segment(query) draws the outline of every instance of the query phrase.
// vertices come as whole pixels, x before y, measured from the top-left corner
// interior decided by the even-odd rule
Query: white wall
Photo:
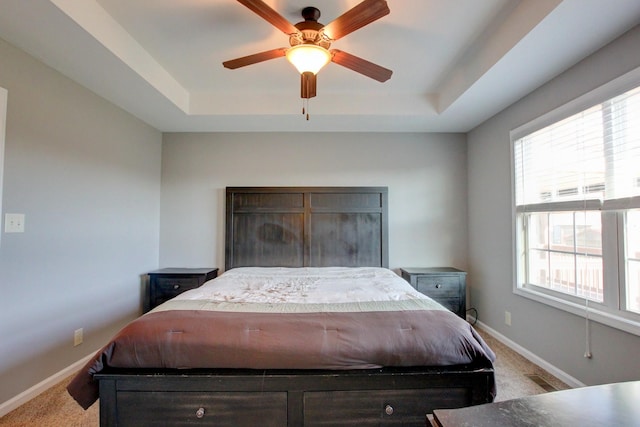
[[[76,84],[0,39],[0,85],[8,90],[7,119],[2,212],[26,214],[25,233],[3,233],[0,251],[0,402],[4,402],[98,349],[124,323],[140,314],[141,274],[158,266],[161,145],[161,133]],[[84,327],[84,344],[73,348],[73,331]]]
[[[224,267],[224,192],[226,186],[387,186],[389,190],[389,237],[390,267],[451,265],[462,269],[466,268],[466,138],[460,134],[300,133],[178,133],[164,135],[162,177],[161,237],[160,266],[211,266]]]
[[[571,376],[588,385],[627,380],[640,379],[640,337],[623,332],[592,322],[591,336],[593,360],[584,359],[586,332],[584,319],[513,294],[513,256],[511,184],[509,131],[536,118],[633,69],[640,66],[640,26],[636,28],[473,130],[468,136],[469,224],[469,272],[471,303],[478,309],[480,320],[507,337]],[[504,322],[505,310],[512,313],[512,327],[507,327]]]

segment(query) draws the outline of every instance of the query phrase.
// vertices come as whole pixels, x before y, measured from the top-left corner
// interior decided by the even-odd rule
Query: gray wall
[[[469,273],[471,302],[478,310],[481,321],[526,349],[587,385],[625,380],[640,379],[640,337],[592,322],[591,336],[593,360],[584,359],[586,329],[584,319],[513,294],[513,251],[511,203],[510,150],[509,131],[600,86],[640,65],[640,26],[630,32],[540,88],[475,129],[468,135],[469,223]],[[512,313],[512,327],[507,327],[504,322],[505,310]]]
[[[224,188],[231,186],[389,186],[389,236],[390,267],[451,265],[462,269],[466,268],[466,220],[466,137],[460,134],[315,133],[243,133],[178,133],[164,135],[162,177],[161,238],[160,262],[162,266],[224,266]]]
[[[158,266],[161,147],[161,133],[148,126],[8,44],[0,40],[0,87],[8,88],[8,104],[2,212],[26,214],[26,233],[3,233],[0,250],[0,402],[4,402],[98,349],[124,323],[140,314],[141,274]],[[73,330],[84,327],[84,344],[73,348]]]

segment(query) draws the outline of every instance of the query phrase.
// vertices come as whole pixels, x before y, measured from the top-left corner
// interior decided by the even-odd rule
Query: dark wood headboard
[[[225,269],[247,266],[278,267],[368,266],[388,267],[388,226],[387,201],[388,189],[384,187],[227,187],[226,192],[226,224]]]

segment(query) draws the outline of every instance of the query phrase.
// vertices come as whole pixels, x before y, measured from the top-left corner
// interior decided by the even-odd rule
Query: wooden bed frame
[[[491,402],[494,370],[471,366],[419,367],[347,371],[275,370],[135,370],[110,369],[96,375],[100,390],[100,426],[191,425],[270,426],[425,425],[427,413],[440,408],[456,408]],[[226,189],[226,230],[225,269],[244,266],[377,266],[388,267],[388,238],[387,187],[242,187]]]

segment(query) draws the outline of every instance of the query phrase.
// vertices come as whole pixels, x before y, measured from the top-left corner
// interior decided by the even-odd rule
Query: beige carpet
[[[30,401],[24,404],[0,419],[0,426],[31,427],[94,427],[99,426],[99,406],[98,401],[85,412],[66,392],[66,385],[72,378],[68,378]]]
[[[98,403],[94,404],[89,410],[83,411],[67,393],[65,388],[70,378],[48,390],[0,419],[0,426],[77,427],[94,427],[99,425],[98,410]],[[531,363],[490,336],[480,329],[477,329],[497,355],[497,360],[495,365],[498,394],[496,401],[506,400],[529,395],[539,394],[554,389],[565,389],[569,387],[539,367]]]
[[[498,394],[495,401],[503,401],[525,396],[540,394],[550,391],[569,389],[570,387],[545,370],[529,361],[503,344],[481,329],[476,327],[476,329],[498,356],[494,365],[496,376],[497,390]]]

